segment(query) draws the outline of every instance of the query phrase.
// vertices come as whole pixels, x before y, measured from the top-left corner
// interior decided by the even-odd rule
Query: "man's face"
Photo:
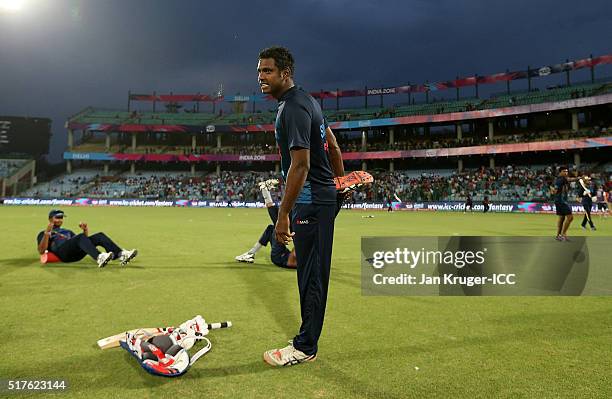
[[[567,177],[569,172],[568,173],[568,169],[564,169],[560,171],[560,175],[564,177]]]
[[[62,226],[63,222],[63,216],[59,217],[55,217],[50,218],[50,223],[51,221],[54,225],[54,227],[58,227]]]
[[[284,86],[288,75],[287,71],[281,72],[275,64],[274,58],[265,58],[263,59],[259,59],[257,71],[258,71],[258,80],[262,93],[271,95],[276,98],[280,97],[284,90]]]

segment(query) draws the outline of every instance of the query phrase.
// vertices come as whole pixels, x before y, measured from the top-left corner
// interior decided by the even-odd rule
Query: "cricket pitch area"
[[[114,262],[100,270],[90,258],[71,264],[39,264],[35,236],[46,226],[49,207],[0,207],[1,232],[0,275],[0,310],[2,314],[0,379],[66,378],[70,388],[56,397],[119,398],[125,397],[316,398],[416,398],[433,397],[508,398],[611,397],[612,393],[612,297],[369,297],[361,295],[360,262],[360,236],[439,235],[518,235],[555,237],[555,215],[341,211],[336,222],[332,268],[326,319],[316,362],[275,370],[261,361],[264,350],[282,346],[296,334],[300,321],[295,271],[278,268],[269,261],[269,247],[259,251],[254,264],[237,263],[233,258],[251,248],[270,220],[263,209],[113,208],[65,207],[64,227],[77,232],[80,220],[88,221],[91,233],[103,231],[124,248],[138,248],[139,256],[125,268]],[[201,313],[208,322],[232,320],[233,328],[209,333],[214,349],[180,378],[168,379],[147,375],[123,349],[99,350],[95,341],[126,329],[179,323]],[[595,217],[596,233],[580,229],[581,214],[576,216],[568,235],[612,236],[612,220]],[[45,393],[25,392],[6,397],[42,397]]]

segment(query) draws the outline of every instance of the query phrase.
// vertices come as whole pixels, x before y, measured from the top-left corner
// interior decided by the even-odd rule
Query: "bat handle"
[[[232,322],[230,321],[227,321],[223,322],[211,323],[207,325],[209,330],[217,329],[226,328],[232,327]]]

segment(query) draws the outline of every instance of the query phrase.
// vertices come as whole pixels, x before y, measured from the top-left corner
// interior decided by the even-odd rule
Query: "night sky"
[[[482,75],[558,63],[565,61],[612,53],[612,0],[592,0],[580,2],[564,0],[528,1],[464,0],[347,1],[343,0],[230,1],[86,0],[24,0],[20,11],[7,11],[1,5],[15,0],[0,0],[0,115],[39,116],[53,118],[52,161],[59,161],[66,143],[65,120],[88,105],[125,110],[128,89],[136,92],[213,93],[221,83],[226,95],[249,94],[257,90],[256,73],[257,54],[263,47],[278,44],[290,47],[296,59],[296,82],[311,91],[400,85],[452,79],[456,76]],[[561,83],[566,76],[560,74],[537,80],[540,85]],[[612,76],[610,65],[596,69],[599,77]],[[574,81],[588,80],[588,69],[571,76]],[[500,84],[482,91],[503,91],[506,85]],[[516,83],[515,89],[525,88],[523,83]]]

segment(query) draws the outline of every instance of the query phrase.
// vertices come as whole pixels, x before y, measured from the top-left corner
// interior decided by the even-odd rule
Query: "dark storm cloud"
[[[64,120],[88,105],[124,109],[128,90],[139,92],[213,92],[221,82],[227,94],[248,93],[257,90],[255,69],[257,54],[262,47],[278,43],[290,47],[297,58],[297,82],[312,90],[400,84],[451,79],[456,75],[486,74],[552,63],[612,52],[612,3],[608,0],[593,0],[579,4],[571,1],[452,1],[448,0],[376,1],[312,0],[276,2],[213,1],[91,0],[27,0],[20,13],[0,13],[0,114],[49,116],[54,119],[54,151],[57,155],[65,144]]]

